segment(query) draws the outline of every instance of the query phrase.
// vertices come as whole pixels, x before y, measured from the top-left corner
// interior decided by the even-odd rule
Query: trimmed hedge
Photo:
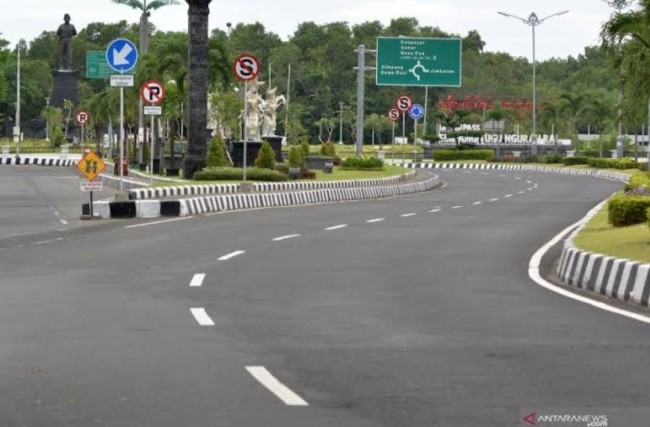
[[[608,206],[608,217],[609,221],[613,226],[618,227],[626,226],[643,223],[648,220],[647,212],[650,207],[650,197],[646,196],[629,196],[620,194],[610,198]]]
[[[444,150],[438,150],[432,151],[432,156],[435,161],[444,161],[467,160],[488,160],[494,156],[493,150],[489,149],[455,150]]]
[[[588,158],[588,166],[596,168],[612,168],[621,170],[628,169],[634,169],[638,168],[638,163],[630,159],[622,159],[600,158]]]
[[[576,165],[587,165],[589,160],[587,157],[579,156],[577,157],[567,157],[563,158],[562,163],[567,166]]]
[[[383,160],[375,157],[364,157],[360,158],[354,157],[350,157],[343,160],[340,164],[340,169],[345,170],[383,170],[384,166]]]
[[[634,172],[630,177],[629,181],[630,182],[626,183],[624,191],[627,192],[633,189],[639,188],[640,187],[644,187],[650,184],[650,177],[647,173],[639,172]]]
[[[239,168],[223,167],[225,168],[209,168],[195,173],[193,178],[198,181],[243,180],[243,170]],[[280,182],[287,181],[287,176],[279,171],[266,169],[254,168],[247,168],[247,180],[256,181],[261,181]]]

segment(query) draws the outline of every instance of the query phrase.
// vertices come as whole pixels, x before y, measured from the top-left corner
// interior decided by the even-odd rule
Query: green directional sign
[[[461,61],[462,43],[461,39],[445,38],[378,37],[377,43],[376,85],[460,87],[462,70]]]
[[[107,79],[110,75],[114,73],[107,63],[106,55],[106,51],[86,51],[86,78],[91,79]]]

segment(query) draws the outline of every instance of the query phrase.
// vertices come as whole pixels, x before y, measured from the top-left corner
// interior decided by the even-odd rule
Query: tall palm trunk
[[[186,0],[189,5],[188,17],[189,35],[189,112],[188,135],[188,155],[185,159],[183,168],[184,178],[191,179],[196,171],[200,170],[205,166],[207,146],[207,103],[208,81],[208,21],[210,0]]]

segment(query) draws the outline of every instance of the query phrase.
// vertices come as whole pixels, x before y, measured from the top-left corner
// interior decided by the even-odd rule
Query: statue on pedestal
[[[264,101],[259,93],[259,87],[265,82],[258,82],[256,79],[248,84],[248,90],[245,94],[245,99],[247,111],[244,120],[248,140],[259,141],[260,137],[259,121],[259,117],[262,105]]]
[[[60,25],[57,31],[57,35],[59,38],[59,62],[60,66],[59,69],[68,71],[72,70],[72,38],[77,35],[76,28],[70,22],[70,15],[66,13],[64,16],[64,23]]]
[[[277,113],[277,109],[287,101],[283,95],[275,96],[277,88],[269,88],[266,94],[266,98],[262,105],[263,119],[262,134],[266,136],[275,136]]]

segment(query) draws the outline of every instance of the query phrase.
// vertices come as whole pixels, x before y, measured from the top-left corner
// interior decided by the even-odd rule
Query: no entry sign
[[[250,54],[242,54],[236,58],[233,64],[233,72],[236,78],[243,81],[248,81],[253,79],[259,75],[260,69],[260,64],[257,58]]]
[[[166,94],[163,84],[157,81],[146,81],[142,86],[140,91],[141,95],[141,99],[147,104],[154,105],[160,103],[164,100]]]

